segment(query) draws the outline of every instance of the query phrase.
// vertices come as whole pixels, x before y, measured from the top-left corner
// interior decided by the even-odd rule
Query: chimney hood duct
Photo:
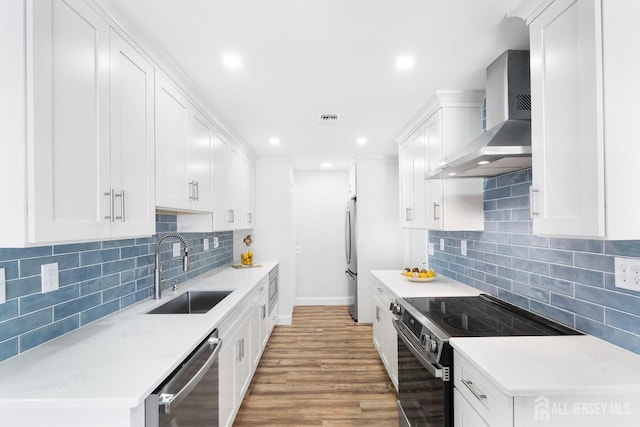
[[[530,84],[529,51],[520,51],[510,50],[505,52],[487,68],[486,97],[486,120],[488,130],[463,146],[458,152],[453,152],[437,168],[427,171],[425,179],[479,177],[490,177],[522,169],[531,166],[531,107]]]

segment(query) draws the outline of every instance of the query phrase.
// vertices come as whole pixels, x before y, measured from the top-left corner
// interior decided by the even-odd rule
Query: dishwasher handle
[[[158,396],[158,404],[160,412],[168,414],[178,406],[200,382],[207,373],[210,368],[216,360],[220,351],[222,344],[222,338],[211,336],[203,343],[198,351],[199,352],[208,347],[216,346],[215,347],[208,359],[192,378],[176,393],[160,393]],[[174,379],[179,377],[182,371],[187,370],[189,363],[188,361],[180,372],[175,373]]]

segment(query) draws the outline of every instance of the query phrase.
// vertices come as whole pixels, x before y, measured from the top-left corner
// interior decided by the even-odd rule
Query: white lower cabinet
[[[494,427],[508,427],[513,426],[513,397],[506,394],[500,390],[468,360],[454,352],[454,385],[457,396],[465,402],[460,410],[461,417],[456,417],[458,410],[454,400],[454,423],[456,427],[465,426],[488,425]],[[471,421],[481,419],[484,424],[475,424]]]
[[[491,427],[483,419],[480,415],[474,408],[458,390],[459,389],[454,389],[454,423],[456,427]]]
[[[250,384],[270,335],[272,329],[268,315],[268,277],[265,277],[233,310],[232,314],[224,320],[218,329],[223,342],[219,357],[219,426],[224,427],[231,426],[235,418]]]
[[[374,345],[380,355],[381,359],[396,390],[398,389],[398,373],[397,338],[396,330],[393,325],[393,316],[389,310],[393,297],[387,289],[376,280],[374,283],[374,294],[373,298],[374,306],[373,337]]]
[[[255,298],[256,300],[252,313],[252,352],[253,366],[257,368],[263,351],[268,340],[270,331],[268,313],[268,280],[266,277],[258,286],[258,292]]]

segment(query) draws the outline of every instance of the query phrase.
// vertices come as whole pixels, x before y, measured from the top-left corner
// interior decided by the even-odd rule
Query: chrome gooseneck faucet
[[[183,243],[184,247],[183,267],[183,271],[189,271],[189,260],[188,256],[189,246],[185,238],[177,233],[168,233],[159,237],[156,245],[155,262],[155,270],[154,293],[154,299],[160,299],[162,290],[161,285],[164,280],[161,278],[162,266],[160,259],[160,246],[163,241],[168,238],[175,238],[179,240]]]

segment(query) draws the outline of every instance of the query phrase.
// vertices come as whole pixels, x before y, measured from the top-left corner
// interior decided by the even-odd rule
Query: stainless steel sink
[[[148,312],[147,314],[185,314],[206,313],[228,296],[233,291],[189,291],[177,297]]]

